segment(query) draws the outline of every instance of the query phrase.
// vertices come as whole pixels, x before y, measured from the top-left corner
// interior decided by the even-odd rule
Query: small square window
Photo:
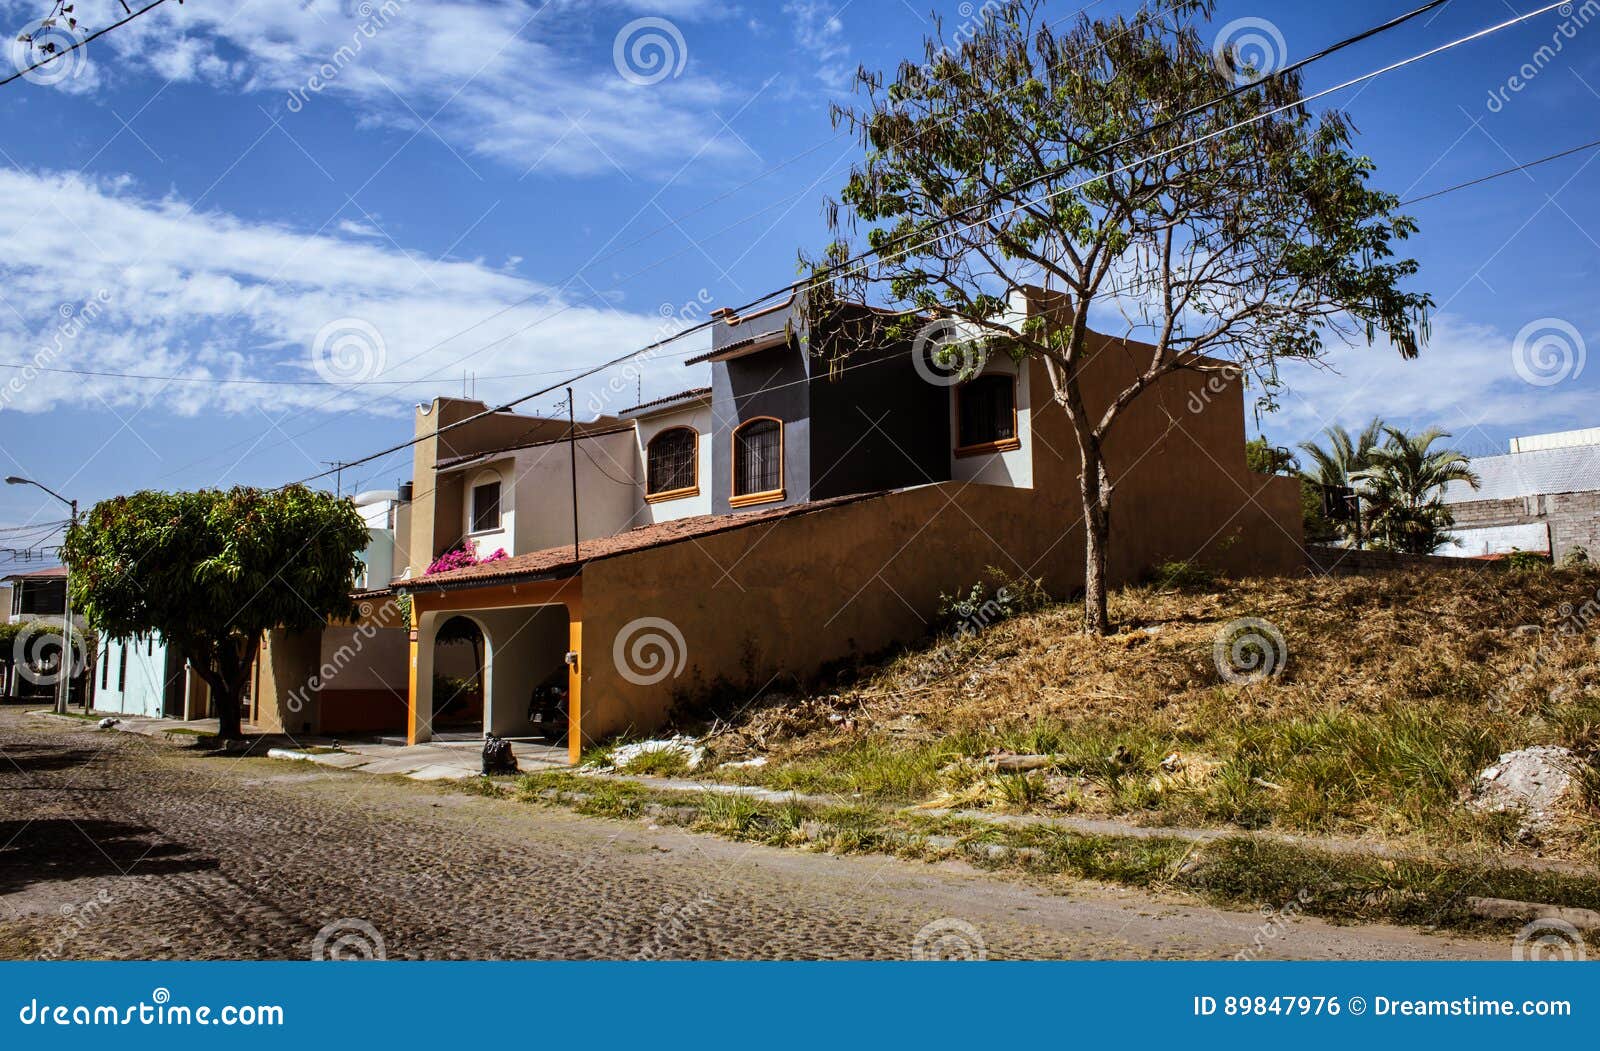
[[[471,531],[480,532],[498,529],[501,524],[500,495],[502,484],[498,481],[476,485],[472,490],[471,513]]]
[[[1001,447],[1013,447],[1017,439],[1015,379],[1007,374],[989,374],[980,376],[957,388],[957,450],[986,449]]]

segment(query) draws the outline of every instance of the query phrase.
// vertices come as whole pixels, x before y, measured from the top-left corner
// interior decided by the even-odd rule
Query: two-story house
[[[1039,363],[996,355],[958,382],[940,376],[919,341],[877,341],[857,348],[841,363],[816,352],[822,341],[791,304],[745,316],[719,313],[709,352],[688,363],[710,369],[710,384],[578,425],[512,413],[486,414],[482,403],[442,398],[418,409],[411,489],[401,494],[409,527],[408,574],[394,584],[406,617],[404,732],[414,742],[448,732],[564,739],[572,758],[587,740],[658,726],[672,705],[710,690],[756,693],[775,680],[801,679],[827,663],[873,653],[925,634],[940,596],[972,585],[990,567],[1041,580],[1052,594],[1068,597],[1083,585],[1083,549],[1076,440]],[[1253,474],[1245,467],[1243,399],[1238,383],[1213,371],[1173,374],[1136,403],[1107,444],[1118,492],[1109,573],[1128,582],[1166,558],[1194,558],[1236,571],[1284,572],[1302,565],[1298,486]],[[1102,403],[1131,378],[1140,347],[1099,335],[1086,372],[1090,398]],[[282,661],[275,682],[310,676],[336,686],[323,645],[308,658]],[[1064,324],[1063,301],[1040,291],[1013,306]],[[430,574],[436,559],[465,545],[477,563]],[[563,716],[552,724],[550,697],[560,694]]]

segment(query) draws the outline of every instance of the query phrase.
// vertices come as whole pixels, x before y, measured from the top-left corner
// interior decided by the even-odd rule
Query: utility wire
[[[1585,151],[1600,148],[1600,138],[1527,162],[1523,163],[1399,202],[1398,207],[1406,207],[1431,200],[1461,190],[1473,187],[1506,176],[1523,172],[1542,165]]]
[[[1555,2],[1353,78],[1291,103],[1253,116],[1180,145],[1141,158],[1112,171],[1098,174],[1015,206],[999,215],[1009,214],[1102,180],[1140,164],[1164,157],[1266,119],[1277,114],[1397,70],[1500,31],[1563,6],[1562,2]],[[1433,0],[1422,6],[1327,47],[1256,82],[1234,88],[1210,102],[1198,105],[1101,149],[1078,161],[1080,165],[1128,142],[1232,98],[1270,78],[1283,76],[1372,36],[1394,28],[1451,1]],[[433,433],[442,433],[512,409],[517,406],[717,324],[720,319],[708,319],[672,335],[573,374],[568,379],[444,426]],[[732,309],[737,314],[860,268],[861,263],[895,246],[887,244],[840,262],[820,276],[795,282]],[[414,446],[425,438],[413,438],[351,462],[357,466]],[[941,222],[949,222],[976,207],[1003,199],[1015,191],[1007,191],[959,210]],[[334,473],[329,471],[301,479],[299,485],[315,481]],[[933,242],[929,241],[899,249],[908,254]],[[955,232],[962,232],[982,224],[970,224]],[[1049,173],[1017,188],[1042,181]]]
[[[83,47],[92,41],[134,20],[167,2],[167,0],[154,0],[150,4],[101,29],[50,55],[46,58],[0,80],[0,86],[4,86],[22,77],[29,73],[63,57],[68,54]],[[184,0],[178,0],[180,6]]]

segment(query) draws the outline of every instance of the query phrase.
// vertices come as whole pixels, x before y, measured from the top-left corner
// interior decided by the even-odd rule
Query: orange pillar
[[[569,652],[577,656],[569,665],[568,705],[569,709],[569,763],[574,766],[580,762],[583,744],[581,691],[583,674],[582,627],[581,603],[574,597],[567,601],[569,617]]]
[[[413,745],[418,744],[419,717],[418,702],[419,647],[419,633],[420,613],[417,608],[417,597],[412,595],[409,629],[408,713],[407,737],[408,744]]]

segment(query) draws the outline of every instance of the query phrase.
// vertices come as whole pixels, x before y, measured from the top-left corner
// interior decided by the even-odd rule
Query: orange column
[[[420,612],[417,607],[417,596],[412,596],[409,630],[408,712],[407,740],[410,745],[418,744],[419,715],[418,706],[419,637]]]
[[[580,762],[583,743],[581,694],[583,671],[581,604],[574,599],[569,601],[567,605],[569,616],[569,651],[578,656],[569,666],[568,706],[569,710],[569,764],[576,765]]]

